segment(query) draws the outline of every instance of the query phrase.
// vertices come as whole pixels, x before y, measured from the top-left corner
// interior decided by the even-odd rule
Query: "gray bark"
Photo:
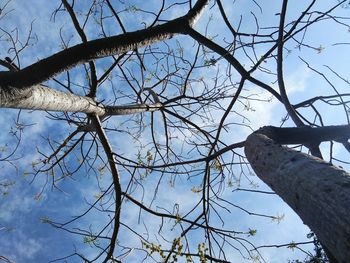
[[[303,221],[317,236],[321,242],[332,254],[339,262],[343,263],[350,262],[350,174],[320,159],[296,151],[278,144],[263,134],[254,133],[247,137],[245,148],[245,153],[251,165],[258,177],[274,190],[300,217]]]
[[[89,114],[93,114],[101,117],[115,115],[123,115],[139,113],[149,111],[155,111],[161,108],[163,106],[159,102],[152,104],[135,104],[116,106],[105,106],[96,102],[96,101],[89,97],[76,95],[71,93],[66,93],[58,91],[42,85],[35,85],[29,88],[15,89],[17,88],[7,89],[0,89],[0,108],[8,108],[27,109],[51,111],[74,112],[79,112]]]
[[[13,88],[10,90],[4,89],[0,89],[0,107],[5,108],[31,109],[38,110],[73,112],[83,112],[89,114],[103,115],[105,112],[104,108],[100,106],[92,99],[88,97],[73,95],[75,94],[61,92],[41,85],[37,85],[24,89],[17,89]]]

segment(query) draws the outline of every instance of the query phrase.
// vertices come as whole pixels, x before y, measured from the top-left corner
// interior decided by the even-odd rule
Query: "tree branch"
[[[115,194],[115,209],[113,233],[112,232],[111,240],[107,254],[106,258],[103,262],[105,263],[109,261],[109,259],[113,258],[113,254],[117,239],[120,223],[120,215],[122,198],[122,194],[118,170],[116,165],[114,161],[113,151],[106,134],[103,128],[98,116],[93,116],[91,117],[93,124],[94,124],[99,138],[106,154],[111,171],[113,179],[113,183]]]
[[[68,48],[49,57],[41,60],[19,71],[15,72],[4,71],[0,72],[0,88],[4,88],[15,87],[20,88],[29,87],[33,85],[38,84],[62,72],[70,69],[79,64],[91,61],[92,60],[131,51],[144,46],[157,42],[168,39],[177,34],[185,33],[187,28],[193,25],[193,24],[209,1],[210,0],[198,0],[194,6],[186,15],[157,26],[132,32],[128,32],[120,35],[93,40]]]
[[[307,126],[287,128],[283,128],[270,126],[265,126],[260,129],[255,133],[263,134],[274,140],[276,143],[285,145],[290,144],[301,144],[305,145],[314,144],[318,144],[325,141],[336,141],[342,143],[350,139],[350,125],[340,125],[336,126],[313,127]]]

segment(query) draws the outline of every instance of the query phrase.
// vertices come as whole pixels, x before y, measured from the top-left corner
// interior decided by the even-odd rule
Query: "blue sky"
[[[51,187],[50,175],[40,174],[33,180],[31,174],[41,156],[38,152],[51,153],[48,139],[54,145],[74,130],[74,126],[61,121],[50,121],[46,112],[20,111],[19,123],[26,125],[22,132],[14,129],[18,116],[18,110],[2,109],[0,121],[4,131],[0,134],[0,145],[5,151],[0,153],[0,159],[13,149],[16,141],[11,130],[21,135],[21,144],[9,162],[1,162],[0,182],[16,182],[8,188],[0,189],[5,193],[0,198],[0,254],[16,262],[43,262],[70,255],[76,249],[92,259],[98,252],[81,238],[41,222],[46,218],[59,222],[65,222],[85,211],[101,192],[110,185],[110,173],[104,169],[100,175],[84,166],[73,177],[58,182],[59,189]],[[333,45],[337,42],[349,42],[349,28],[331,23],[327,20],[315,26],[308,32],[307,43],[321,48],[322,52],[308,48],[296,49],[294,42],[285,46],[292,51],[285,57],[285,81],[292,104],[319,94],[334,94],[332,88],[320,77],[307,68],[300,58],[307,60],[314,67],[326,73],[340,92],[346,92],[350,86],[329,71],[324,65],[326,64],[346,78],[350,55],[346,50],[347,45]],[[230,207],[231,213],[220,210],[226,228],[241,231],[257,230],[257,236],[246,238],[258,246],[308,241],[305,235],[310,231],[292,210],[277,196],[232,191],[237,187],[250,188],[256,184],[258,190],[270,191],[255,175],[242,176],[238,165],[226,177],[234,180],[241,177],[240,183],[220,191],[220,196],[254,213],[283,216],[283,220],[277,222],[267,218],[249,215],[241,210]],[[80,42],[68,16],[62,12],[58,13],[55,21],[51,20],[52,11],[59,5],[59,1],[28,1],[12,0],[7,7],[10,12],[0,20],[2,29],[10,31],[18,27],[20,40],[25,41],[31,22],[33,22],[33,37],[21,56],[21,66],[23,67],[60,50],[60,30],[64,39],[69,41],[69,46]],[[146,176],[142,170],[138,175],[143,185],[133,185],[133,196],[147,204],[151,203],[158,182],[160,181],[157,196],[151,207],[158,211],[178,209],[179,214],[185,214],[200,199],[201,195],[190,190],[201,185],[201,177],[172,176],[168,174],[160,180],[160,175],[156,172]],[[242,99],[229,117],[227,123],[239,123],[222,133],[222,141],[229,143],[244,140],[250,132],[264,125],[279,125],[286,112],[275,99],[269,102],[249,101],[250,110],[246,110],[248,100]],[[119,130],[128,129],[133,132],[134,137],[122,132],[109,132],[111,144],[119,155],[137,160],[138,153],[144,161],[148,150],[152,150],[149,125],[145,130],[138,131],[137,126],[140,116],[134,116],[131,120],[127,117],[112,117],[105,125]],[[243,17],[241,30],[256,32],[253,12],[261,22],[261,27],[277,23],[280,6],[274,1],[257,1],[263,9],[263,13],[252,1],[240,0],[231,5],[229,1],[224,1],[228,15],[236,27],[239,22],[239,15]],[[144,212],[140,213],[137,207],[128,201],[122,211],[122,220],[152,242],[166,244],[157,234],[161,221]],[[224,38],[231,39],[221,19],[216,16],[217,8],[207,8],[195,28],[203,33],[206,29],[207,21],[212,19],[207,28],[209,36],[222,45]],[[305,259],[305,254],[296,249],[280,248],[267,248],[259,250],[266,262],[285,262],[289,259]],[[95,233],[110,217],[93,209],[78,223],[71,225],[71,229],[83,227]],[[110,86],[119,94],[127,94],[128,85],[120,79],[120,73],[116,73],[112,79],[101,86],[100,97],[112,103]],[[329,107],[319,102],[318,109],[323,112],[325,125],[345,124],[347,120],[341,107]],[[227,66],[225,61],[219,60],[214,67],[197,68],[193,77],[203,78],[208,86],[214,85],[213,77]],[[131,14],[127,12],[121,14],[128,31],[143,28],[142,22],[149,23],[152,17],[145,13]],[[173,131],[173,148],[193,158],[190,146],[181,144],[187,139],[196,137],[189,131]],[[122,225],[118,239],[121,245],[140,247],[140,239]],[[168,42],[175,48],[177,40],[185,47],[184,53],[191,61],[196,47],[193,41],[185,36],[178,36]],[[268,100],[272,96],[248,82],[243,96]],[[291,21],[305,7],[299,2],[291,1],[287,21]],[[123,258],[123,262],[140,262],[146,253],[136,249]],[[85,86],[87,82],[80,66],[71,72],[72,81]],[[221,115],[214,110],[208,120],[192,119],[200,124],[217,125]],[[185,6],[179,5],[164,13],[164,20],[180,16]],[[154,113],[159,141],[164,143],[164,133],[160,113]],[[164,230],[163,234],[169,241],[177,237],[181,230],[178,225]],[[234,249],[227,247],[227,258],[234,262],[247,262]],[[101,36],[94,23],[88,22],[86,30],[89,40]],[[80,164],[80,148],[66,161],[66,165],[73,168]],[[1,59],[8,55],[9,43],[3,35],[0,43]],[[189,234],[193,246],[203,241],[202,233],[198,231]],[[122,186],[124,190],[130,179],[130,171],[121,168]],[[325,10],[338,1],[318,1],[316,10]],[[248,69],[251,64],[241,49],[235,54]],[[111,61],[107,59],[96,62],[97,70],[100,74]],[[120,28],[111,23],[105,28],[110,35],[121,33]],[[254,76],[270,83],[274,81],[275,77],[257,72]],[[339,158],[348,159],[348,155],[337,145],[333,152]],[[205,88],[202,83],[192,82],[194,89],[198,92]],[[349,16],[349,9],[338,9],[339,16]],[[95,146],[88,141],[81,149],[86,153],[91,145],[93,150]],[[256,49],[258,57],[267,49],[267,45]],[[127,6],[142,5],[144,1],[130,1]],[[322,145],[327,160],[329,142]],[[157,8],[157,1],[152,1],[146,8]],[[132,102],[127,98],[120,97],[117,101],[121,103]],[[84,90],[75,85],[74,90],[82,95]],[[274,69],[272,58],[265,66]],[[166,48],[164,43],[154,45],[159,49]],[[148,123],[151,115],[145,114],[143,120]],[[80,262],[74,256],[67,262]],[[137,66],[130,66],[137,76]],[[312,113],[305,111],[305,115],[312,119]],[[111,205],[108,199],[101,207]],[[53,82],[48,83],[56,88],[61,88]],[[95,164],[98,169],[101,162],[97,159]],[[305,246],[306,250],[312,251],[312,246]],[[222,106],[228,105],[228,101],[222,101]],[[149,67],[155,62],[150,58]],[[79,9],[82,1],[76,1]],[[60,75],[58,79],[64,79],[66,75]],[[177,92],[170,90],[167,95]],[[119,248],[118,253],[126,252]],[[87,140],[94,139],[88,135]],[[276,89],[278,84],[272,84]],[[154,262],[149,259],[144,262]],[[164,222],[169,225],[174,223]]]

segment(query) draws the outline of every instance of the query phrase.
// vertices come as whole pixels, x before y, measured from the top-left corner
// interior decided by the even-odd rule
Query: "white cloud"
[[[307,68],[304,66],[299,66],[296,70],[288,74],[286,74],[285,79],[285,84],[287,92],[290,95],[296,93],[300,93],[304,91],[307,86],[307,82],[311,76],[311,70]]]
[[[35,254],[42,249],[42,244],[36,240],[32,238],[30,238],[23,236],[19,241],[17,244],[16,250],[18,251],[18,254],[21,258],[26,259],[30,259],[34,258]]]
[[[0,246],[2,249],[0,255],[4,256],[11,260],[13,260],[17,263],[23,263],[28,262],[28,260],[32,261],[33,259],[37,260],[36,256],[38,252],[40,252],[43,248],[43,243],[39,240],[37,240],[25,234],[19,229],[15,229],[10,232],[12,234],[5,240],[0,238]],[[8,236],[9,235],[3,232],[2,235]]]
[[[28,213],[35,204],[33,197],[27,195],[27,193],[23,195],[19,192],[11,192],[9,197],[2,197],[1,203],[0,206],[0,220],[8,223],[12,221],[16,218],[16,214],[27,213]]]

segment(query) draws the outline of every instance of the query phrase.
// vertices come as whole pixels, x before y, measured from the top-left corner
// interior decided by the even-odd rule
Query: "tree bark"
[[[73,112],[77,112],[96,115],[101,117],[115,115],[125,115],[159,110],[163,105],[159,102],[152,104],[134,104],[115,106],[105,106],[96,102],[96,101],[89,97],[84,96],[80,96],[70,93],[61,92],[42,85],[36,85],[29,88],[19,89],[15,88],[9,89],[0,89],[0,108],[9,108],[26,109],[39,110],[52,111]]]
[[[98,106],[94,100],[88,97],[75,95],[71,93],[65,93],[40,85],[36,85],[29,88],[23,89],[19,89],[13,88],[9,90],[7,89],[0,89],[0,108],[7,108],[30,109],[37,110],[58,111],[69,112],[81,112],[89,114],[103,115],[105,112],[104,107]]]
[[[321,242],[332,254],[339,262],[343,263],[350,262],[350,174],[320,159],[296,151],[278,144],[267,136],[260,133],[254,133],[247,137],[245,148],[245,153],[251,165],[258,177],[274,190],[300,217],[303,221],[317,236]]]

